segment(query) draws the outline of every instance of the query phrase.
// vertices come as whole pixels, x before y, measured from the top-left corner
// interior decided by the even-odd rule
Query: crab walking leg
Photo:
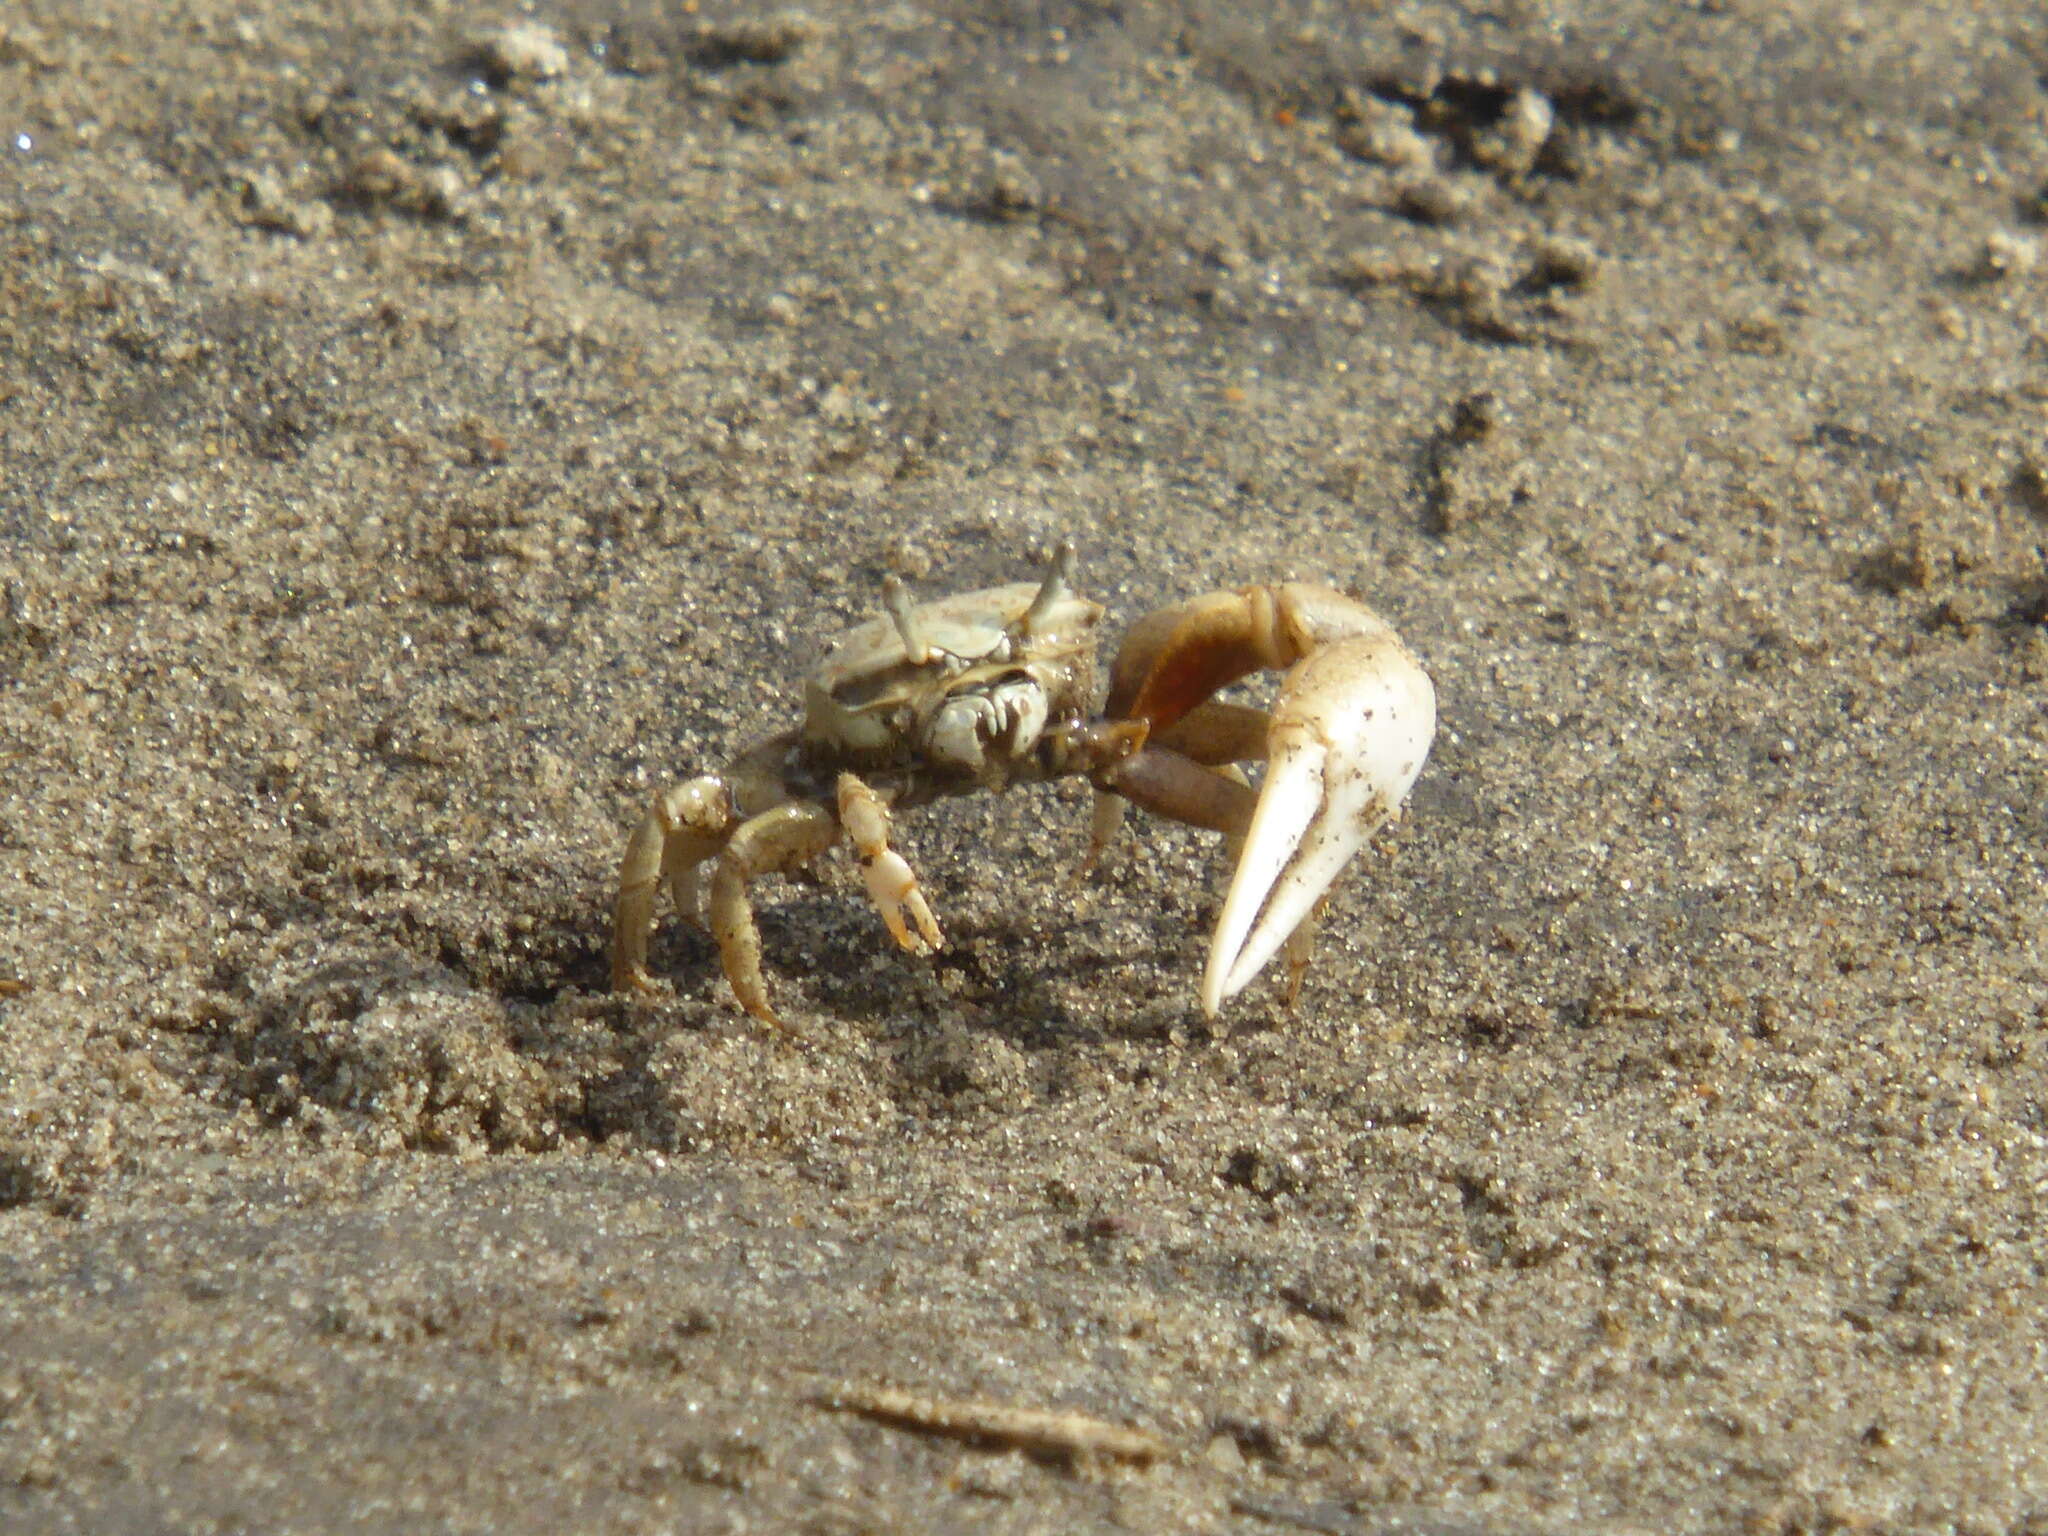
[[[630,841],[622,862],[615,904],[611,979],[615,990],[648,991],[653,985],[645,967],[657,889],[665,880],[679,909],[692,921],[699,919],[695,873],[697,866],[724,848],[734,820],[727,785],[713,775],[671,787],[656,797]]]
[[[1223,1001],[1240,991],[1313,912],[1350,858],[1380,826],[1396,816],[1427,754],[1435,726],[1434,692],[1427,677],[1392,632],[1383,629],[1329,645],[1295,664],[1272,715],[1268,772],[1212,942],[1202,986],[1203,1010],[1213,1017]]]
[[[1222,775],[1241,787],[1247,781],[1231,764],[1264,760],[1270,719],[1266,711],[1213,699],[1197,706],[1160,733],[1152,745],[1195,763],[1225,771]],[[1099,863],[1121,829],[1127,803],[1133,800],[1158,814],[1195,825],[1227,830],[1215,817],[1226,812],[1183,809],[1177,802],[1183,797],[1165,786],[1155,761],[1130,770],[1132,792],[1127,796],[1122,785],[1112,788],[1098,787],[1093,798],[1089,848],[1076,877],[1084,879]],[[1217,806],[1232,797],[1228,791],[1176,774],[1184,794],[1191,792],[1197,805]],[[1248,826],[1252,799],[1245,795],[1241,814],[1233,812],[1235,838]],[[1124,775],[1121,767],[1107,776],[1112,784]],[[1148,799],[1144,780],[1153,780],[1154,792]],[[1238,851],[1234,840],[1228,850],[1233,863]]]
[[[741,823],[723,849],[711,880],[710,925],[719,947],[723,968],[738,1000],[751,1015],[778,1028],[786,1028],[770,1006],[761,967],[761,942],[745,888],[752,879],[769,872],[789,872],[807,864],[831,846],[837,835],[836,821],[828,808],[811,802],[797,801],[778,806]]]
[[[1327,891],[1286,940],[1282,952],[1288,975],[1282,999],[1289,1010],[1296,1008],[1305,975],[1312,962],[1315,943],[1323,912],[1328,900]]]
[[[1098,788],[1093,792],[1088,850],[1073,876],[1076,883],[1085,882],[1099,865],[1104,855],[1114,843],[1122,827],[1127,801],[1120,794]]]
[[[852,773],[841,773],[836,786],[839,819],[858,855],[869,895],[896,942],[903,949],[914,953],[943,947],[942,933],[907,861],[888,846],[889,812],[883,799]],[[902,916],[906,907],[917,927],[918,935],[913,937]]]
[[[1172,749],[1147,746],[1104,776],[1115,795],[1172,820],[1222,833],[1231,840],[1247,835],[1258,798],[1235,769],[1211,769]]]
[[[1213,766],[1261,761],[1267,757],[1271,718],[1270,712],[1244,705],[1211,699],[1194,707],[1149,739],[1155,744],[1170,748],[1204,765]]]

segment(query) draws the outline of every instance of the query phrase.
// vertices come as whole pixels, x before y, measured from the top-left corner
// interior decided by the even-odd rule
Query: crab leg
[[[1171,747],[1148,747],[1110,777],[1106,787],[1198,825],[1217,822],[1176,808],[1195,799],[1179,791],[1148,795],[1147,780],[1173,780],[1181,770],[1146,760],[1171,755],[1187,762],[1236,760],[1244,751],[1243,716],[1217,713],[1209,695],[1257,669],[1288,669],[1264,736],[1268,769],[1211,944],[1201,992],[1204,1011],[1212,1017],[1306,924],[1346,863],[1377,828],[1396,815],[1426,756],[1435,730],[1434,694],[1429,679],[1389,626],[1369,609],[1329,587],[1292,583],[1206,595],[1152,614],[1136,626],[1114,664],[1108,714],[1143,721]],[[1301,962],[1307,936],[1289,958]]]
[[[696,868],[724,848],[735,821],[729,789],[721,778],[706,776],[667,789],[657,796],[631,839],[622,862],[614,912],[612,980],[615,990],[650,991],[653,985],[645,966],[657,890],[665,880],[679,909],[693,921],[699,918]]]
[[[765,873],[791,871],[806,865],[830,847],[838,832],[830,809],[809,801],[793,801],[763,812],[741,824],[723,848],[711,880],[710,923],[720,951],[722,966],[738,1000],[750,1014],[778,1028],[786,1028],[772,1010],[762,972],[759,934],[746,892],[748,882]]]
[[[1173,749],[1149,745],[1103,776],[1114,792],[1102,798],[1126,800],[1168,818],[1221,833],[1231,839],[1240,839],[1248,833],[1258,798],[1236,769],[1213,770]]]
[[[837,782],[836,794],[840,821],[856,851],[870,896],[896,942],[904,950],[915,953],[943,948],[942,933],[907,861],[888,846],[889,816],[885,801],[852,773],[842,773]],[[919,931],[914,937],[902,917],[907,908]]]
[[[1076,875],[1084,879],[1097,865],[1120,831],[1126,803],[1136,803],[1171,819],[1224,832],[1233,839],[1241,838],[1248,826],[1255,801],[1242,774],[1231,767],[1226,774],[1195,777],[1162,756],[1214,768],[1264,760],[1270,717],[1264,710],[1209,699],[1172,723],[1135,763],[1113,762],[1093,777],[1115,788],[1098,788],[1093,799],[1089,849]]]

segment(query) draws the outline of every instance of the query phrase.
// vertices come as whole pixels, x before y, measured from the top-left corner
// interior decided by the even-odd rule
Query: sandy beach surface
[[[2048,21],[2030,0],[1447,4],[733,3],[11,0],[0,11],[0,1530],[42,1532],[1570,1533],[2048,1532]],[[923,597],[1030,578],[1064,537],[1114,629],[1192,593],[1295,577],[1332,582],[1389,617],[1435,677],[1443,723],[1409,810],[1339,885],[1297,1007],[1266,977],[1207,1024],[1195,994],[1226,868],[1211,835],[1141,817],[1085,882],[1085,784],[951,801],[897,825],[949,939],[931,958],[894,950],[843,854],[757,895],[782,1039],[735,1008],[711,940],[662,911],[651,1000],[609,993],[609,915],[624,839],[657,790],[796,720],[806,665],[898,575]]]

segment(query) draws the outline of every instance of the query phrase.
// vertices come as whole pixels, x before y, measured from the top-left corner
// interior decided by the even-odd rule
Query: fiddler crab
[[[1419,663],[1383,618],[1331,587],[1293,582],[1209,593],[1150,613],[1133,626],[1113,660],[1105,709],[1092,712],[1100,605],[1074,592],[1074,546],[1062,544],[1041,583],[1018,582],[917,604],[893,575],[883,584],[884,615],[855,627],[831,645],[806,681],[804,723],[749,747],[725,770],[663,790],[630,840],[620,871],[611,954],[615,989],[652,991],[646,958],[658,889],[665,883],[683,914],[699,917],[700,866],[710,863],[709,924],[734,993],[746,1011],[775,1027],[747,885],[761,875],[802,869],[845,837],[863,869],[868,894],[898,945],[911,952],[936,951],[945,941],[909,864],[889,844],[891,813],[947,797],[1084,775],[1097,791],[1088,866],[1113,839],[1126,803],[1222,834],[1236,846],[1236,866],[1210,945],[1199,998],[1209,1018],[1285,947],[1292,999],[1306,967],[1318,910],[1343,866],[1378,828],[1397,816],[1433,742],[1435,690]],[[1286,669],[1271,712],[1211,697],[1259,669]],[[1267,768],[1256,791],[1236,765],[1264,760]]]

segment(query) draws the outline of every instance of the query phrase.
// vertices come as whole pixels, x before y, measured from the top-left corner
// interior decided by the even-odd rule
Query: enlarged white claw
[[[1224,1001],[1243,989],[1310,914],[1358,848],[1398,811],[1425,760],[1436,727],[1434,691],[1425,673],[1397,639],[1385,632],[1344,639],[1304,658],[1290,670],[1271,716],[1267,774],[1210,948],[1201,993],[1204,1013],[1213,1018]]]

